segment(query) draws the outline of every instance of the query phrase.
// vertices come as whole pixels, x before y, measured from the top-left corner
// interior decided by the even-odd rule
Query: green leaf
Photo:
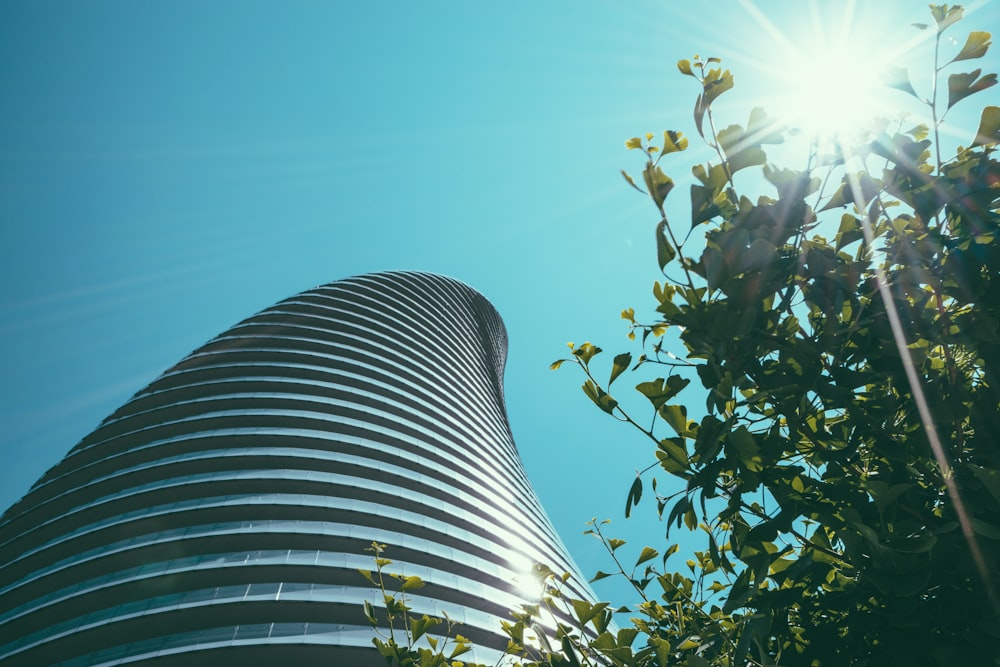
[[[747,167],[758,166],[765,164],[767,160],[765,151],[758,146],[750,145],[730,155],[727,155],[727,159],[731,173],[735,173]]]
[[[456,637],[456,644],[455,646],[449,655],[449,660],[452,660],[457,657],[472,650],[472,647],[468,641],[458,641]],[[463,663],[451,663],[454,665]]]
[[[728,441],[736,450],[741,459],[749,459],[759,453],[759,448],[753,435],[743,426],[741,426],[730,434]]]
[[[857,174],[848,174],[843,177],[842,182],[838,189],[820,210],[822,212],[833,208],[854,205],[860,202],[861,208],[865,207],[880,190],[880,185],[873,180],[866,172]]]
[[[908,72],[905,68],[896,66],[890,66],[885,69],[883,77],[883,84],[888,87],[896,89],[911,95],[915,98],[919,98],[909,79]]]
[[[704,658],[695,654],[686,656],[684,663],[684,667],[712,667],[712,664]]]
[[[988,106],[983,109],[979,126],[973,146],[990,146],[1000,143],[1000,107],[994,106]]]
[[[685,513],[683,519],[685,526],[688,530],[693,531],[697,528],[698,524],[698,519],[693,507],[689,507]]]
[[[784,142],[783,132],[786,130],[783,124],[767,115],[766,111],[761,107],[755,107],[751,109],[745,134],[748,140],[754,144],[780,144]]]
[[[737,266],[737,272],[756,271],[764,270],[768,267],[772,266],[777,261],[778,257],[777,249],[775,245],[766,239],[758,237],[752,241],[750,245],[741,255]]]
[[[636,567],[646,562],[655,558],[659,555],[659,552],[655,549],[649,546],[645,546],[642,550],[635,564]]]
[[[605,572],[598,570],[594,577],[589,580],[589,584],[603,579],[612,576],[614,574]]]
[[[617,401],[614,399],[602,389],[596,385],[593,381],[588,379],[582,387],[585,394],[603,411],[611,415],[617,406]]]
[[[631,362],[632,358],[630,353],[626,352],[615,356],[611,373],[608,383],[609,388],[618,376],[627,369]]]
[[[624,170],[620,170],[620,172],[628,184],[632,187],[639,192],[643,194],[648,194],[637,186],[632,177]]]
[[[638,505],[642,495],[642,479],[637,475],[635,480],[631,486],[627,498],[625,510],[625,515],[627,519],[630,516],[631,508]],[[613,544],[614,540],[609,541]],[[615,546],[611,548],[614,550]]]
[[[682,59],[677,62],[677,67],[679,71],[683,74],[690,76],[695,77],[695,75],[692,69],[690,60]]]
[[[728,176],[722,165],[709,165],[708,170],[702,165],[699,164],[692,167],[692,174],[704,185],[714,192],[720,191],[724,188],[728,181]]]
[[[948,109],[964,98],[997,84],[997,74],[991,73],[980,77],[981,69],[977,69],[971,72],[953,74],[948,77]]]
[[[572,599],[571,603],[574,613],[581,624],[585,624],[593,616],[592,611],[593,605],[587,601],[578,599]]]
[[[959,53],[951,62],[980,58],[986,54],[991,44],[991,33],[983,31],[973,31],[969,35],[965,44]]]
[[[675,396],[689,384],[690,380],[681,377],[677,375],[671,375],[667,379],[659,378],[636,385],[636,390],[648,398],[653,405],[654,409],[659,409],[662,405]]]
[[[561,640],[562,651],[567,660],[566,663],[571,667],[582,667],[573,648],[571,640],[568,636],[564,635]]]
[[[871,142],[870,147],[873,154],[883,157],[895,165],[904,174],[918,174],[923,177],[920,167],[926,164],[930,154],[928,149],[932,143],[928,140],[915,141],[908,136],[901,134],[896,134],[891,137],[884,134],[877,137]],[[885,187],[889,188],[888,182]]]
[[[660,441],[658,445],[659,449],[666,453],[669,457],[683,466],[687,465],[689,459],[686,449],[683,445],[684,442],[682,438],[671,439],[671,437]],[[667,406],[670,407],[678,407],[676,406]]]
[[[703,185],[691,184],[692,227],[710,219],[720,214],[718,197],[724,195],[724,190],[728,182],[728,175],[723,165],[710,165],[708,170],[701,164],[692,167],[692,173]]]
[[[625,143],[625,147],[630,150],[635,149],[641,149],[642,145],[642,139],[638,137],[634,137],[629,139]]]
[[[993,540],[1000,540],[1000,527],[985,521],[976,517],[970,517],[969,520],[975,533]]]
[[[728,598],[723,606],[723,612],[728,614],[743,605],[749,595],[749,583],[752,570],[748,568],[743,570],[731,586]]]
[[[838,251],[844,247],[864,238],[864,234],[862,224],[860,219],[852,215],[844,213],[842,217],[835,239],[836,243],[835,247]]]
[[[708,108],[706,103],[704,94],[701,94],[697,97],[693,112],[696,129],[700,135],[704,138],[703,123],[705,114]]]
[[[553,362],[549,365],[550,370],[556,370],[560,368],[562,364],[566,362],[568,360],[566,359],[560,359]]]
[[[710,106],[715,100],[725,92],[733,88],[734,83],[734,79],[729,70],[721,70],[721,68],[710,69],[706,75],[703,83],[705,103],[706,107]]]
[[[899,500],[900,497],[915,486],[912,484],[899,484],[891,485],[885,482],[874,480],[868,480],[864,485],[865,489],[873,499],[880,513],[883,513]]]
[[[966,466],[987,489],[997,502],[1000,502],[1000,470],[995,470],[971,464]]]
[[[706,415],[702,419],[698,430],[694,447],[699,464],[705,465],[715,458],[722,445],[721,437],[726,424],[712,415]]]
[[[651,636],[648,641],[654,651],[656,659],[655,667],[667,667],[670,660],[670,656],[672,652],[671,645],[669,641],[660,637]]]
[[[935,5],[931,4],[930,8],[932,16],[937,26],[937,30],[938,34],[942,33],[945,29],[962,19],[963,15],[963,7],[956,5],[950,7],[946,4],[940,5]]]
[[[659,413],[681,437],[690,434],[687,425],[688,421],[686,416],[687,412],[686,407],[679,405],[665,405],[660,408]]]
[[[661,151],[661,155],[676,152],[684,151],[688,146],[688,142],[687,138],[683,137],[682,133],[669,130],[664,131],[663,142],[663,147]]]
[[[657,260],[661,270],[662,271],[668,263],[674,259],[676,253],[666,236],[666,221],[662,220],[658,223],[656,230]]]
[[[819,177],[811,177],[810,173],[805,171],[799,171],[781,168],[775,168],[765,165],[763,172],[765,177],[778,191],[780,199],[792,201],[800,200],[819,189],[820,181]]]
[[[412,619],[411,628],[411,641],[415,642],[426,633],[427,630],[439,623],[438,619],[425,615],[418,619]]]
[[[400,587],[400,591],[406,591],[418,589],[423,587],[424,583],[420,577],[416,576],[406,576],[403,581]]]
[[[593,345],[589,342],[585,342],[580,346],[573,350],[573,355],[581,359],[584,364],[588,364],[593,357],[602,352],[601,348]]]
[[[692,228],[715,217],[721,212],[714,202],[714,195],[708,187],[691,184]]]
[[[661,168],[649,162],[643,172],[644,180],[649,194],[658,208],[662,209],[663,202],[674,186],[674,182],[670,177],[665,174]]]
[[[781,143],[782,139],[779,131],[776,135],[774,129],[775,125],[760,108],[755,108],[751,113],[750,120],[746,132],[740,125],[731,125],[720,131],[717,136],[719,144],[725,153],[731,174],[747,167],[761,165],[766,162],[766,154],[760,147],[760,143]]]

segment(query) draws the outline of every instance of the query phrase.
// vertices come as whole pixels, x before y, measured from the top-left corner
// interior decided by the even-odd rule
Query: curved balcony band
[[[363,605],[382,596],[357,570],[373,568],[372,541],[386,545],[390,573],[420,576],[426,586],[407,595],[414,614],[447,615],[478,647],[470,660],[492,663],[508,643],[500,624],[522,605],[536,602],[539,586],[530,571],[534,562],[572,575],[566,585],[570,597],[594,598],[548,520],[524,472],[507,421],[502,382],[508,340],[500,316],[482,295],[459,281],[428,273],[386,272],[337,281],[293,296],[234,326],[183,359],[109,416],[0,518],[0,665],[73,667],[123,665],[271,665],[289,661],[366,666],[385,664],[373,647]]]

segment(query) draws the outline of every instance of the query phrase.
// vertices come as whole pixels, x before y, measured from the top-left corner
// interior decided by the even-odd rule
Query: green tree
[[[987,53],[991,34],[974,30],[951,60],[941,62],[942,34],[963,17],[960,6],[931,5],[935,46],[931,92],[924,99],[901,69],[888,84],[927,105],[930,125],[907,128],[886,122],[858,146],[836,145],[828,156],[815,150],[802,170],[769,165],[764,147],[784,141],[785,131],[761,109],[750,110],[748,123],[717,128],[715,101],[733,88],[734,78],[716,58],[681,60],[677,69],[697,83],[694,129],[718,160],[693,166],[689,223],[668,220],[665,203],[675,184],[662,167],[689,146],[681,131],[630,139],[625,146],[644,155],[641,179],[622,173],[658,210],[654,247],[663,278],[653,285],[654,315],[646,322],[631,307],[621,313],[641,351],[614,355],[610,371],[598,371],[600,347],[585,342],[552,368],[572,362],[587,376],[582,389],[600,410],[633,427],[653,444],[656,459],[628,490],[626,513],[650,496],[669,528],[700,532],[705,542],[680,571],[668,566],[679,548],[671,543],[643,548],[634,563],[625,563],[621,541],[605,536],[605,524],[593,521],[589,531],[606,545],[618,575],[628,579],[642,599],[627,626],[615,631],[608,606],[561,599],[557,585],[543,601],[564,603],[580,623],[562,626],[548,649],[529,653],[520,639],[534,626],[531,608],[507,624],[513,663],[536,666],[697,667],[888,665],[1000,665],[1000,257],[1000,165],[995,157],[1000,137],[1000,107],[986,106],[968,144],[948,153],[938,130],[953,106],[996,83],[996,75],[953,70]],[[753,199],[743,189],[761,184],[769,191]]]
[[[589,343],[573,348],[571,360],[587,375],[583,390],[601,410],[641,431],[656,447],[656,468],[678,482],[668,486],[637,478],[627,497],[627,513],[649,485],[667,525],[703,531],[706,548],[693,554],[687,572],[672,572],[652,547],[640,554],[638,574],[618,565],[645,600],[633,622],[646,644],[605,658],[614,665],[1000,665],[1000,349],[1000,165],[995,158],[1000,135],[1000,107],[983,108],[978,131],[946,158],[938,128],[953,105],[997,83],[994,74],[949,71],[988,52],[991,34],[975,30],[951,60],[939,63],[942,33],[962,18],[961,6],[931,6],[935,36],[934,88],[924,100],[901,69],[889,84],[926,104],[933,122],[904,130],[886,122],[859,146],[836,145],[829,156],[814,152],[802,171],[768,165],[764,146],[782,142],[784,131],[760,109],[751,110],[747,124],[717,128],[713,105],[735,82],[716,58],[681,60],[677,68],[700,86],[694,110],[695,131],[714,151],[719,161],[693,167],[690,226],[668,220],[664,203],[675,183],[661,168],[689,143],[679,131],[630,139],[625,145],[646,157],[641,180],[623,173],[629,184],[651,199],[659,214],[654,246],[664,278],[653,286],[655,317],[641,322],[631,307],[622,313],[643,351],[615,355],[609,376],[595,368],[599,348]],[[649,403],[653,416],[638,417],[618,392],[629,373],[645,374],[635,388]],[[773,191],[754,200],[742,193],[750,167],[758,167]],[[605,538],[597,524],[592,531],[615,553],[621,543]],[[938,100],[938,82],[947,75],[947,103]],[[701,229],[704,244],[688,243],[692,231]]]

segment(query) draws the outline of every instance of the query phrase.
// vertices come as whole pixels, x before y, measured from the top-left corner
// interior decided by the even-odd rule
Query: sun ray
[[[765,91],[756,102],[791,129],[814,141],[825,142],[836,138],[847,139],[860,135],[878,118],[898,118],[906,101],[885,85],[886,74],[891,66],[912,51],[923,39],[888,39],[880,32],[888,22],[872,15],[870,6],[861,7],[853,0],[837,8],[835,13],[821,3],[810,2],[792,27],[776,24],[761,5],[751,0],[741,0],[741,5],[756,25],[758,37],[745,47],[751,52],[744,60],[762,76],[759,89]]]

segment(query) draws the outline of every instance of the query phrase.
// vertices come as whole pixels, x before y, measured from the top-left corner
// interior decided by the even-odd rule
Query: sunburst
[[[754,58],[766,72],[766,98],[762,102],[768,112],[807,137],[821,141],[855,136],[861,133],[877,118],[891,118],[899,115],[900,96],[884,84],[886,76],[903,51],[912,48],[913,42],[902,43],[884,33],[887,22],[860,15],[854,3],[848,2],[833,15],[816,3],[806,5],[809,9],[791,30],[786,24],[779,30],[754,3],[745,2],[744,6],[755,16],[767,37],[765,45]]]

